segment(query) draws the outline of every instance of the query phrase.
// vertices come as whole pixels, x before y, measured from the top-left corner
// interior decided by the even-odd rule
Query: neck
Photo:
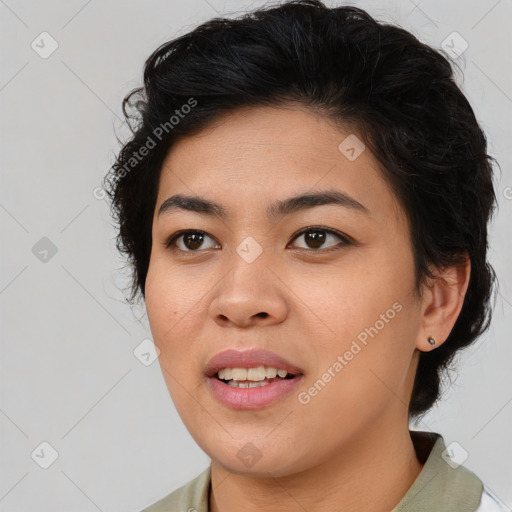
[[[342,510],[346,512],[387,512],[395,507],[406,493],[422,469],[409,434],[408,422],[399,430],[395,422],[387,426],[379,422],[378,426],[350,440],[327,461],[301,472],[280,477],[253,477],[229,472],[215,461],[211,462],[211,478],[212,490],[209,500],[209,511],[214,512],[251,512],[255,509],[262,512],[307,510],[311,512],[325,510]]]

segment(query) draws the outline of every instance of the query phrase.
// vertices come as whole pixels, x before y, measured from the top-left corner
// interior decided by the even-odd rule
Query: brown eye
[[[171,248],[185,252],[197,252],[202,246],[205,240],[209,239],[214,243],[214,247],[204,247],[202,249],[215,248],[215,241],[203,231],[193,230],[188,230],[175,233],[166,244],[166,247]]]
[[[299,248],[316,250],[321,249],[329,250],[339,245],[341,240],[342,245],[346,245],[350,243],[348,239],[342,235],[330,229],[318,228],[308,228],[297,235],[293,240],[298,240],[302,237],[305,245],[299,246]],[[327,241],[335,242],[323,248]]]

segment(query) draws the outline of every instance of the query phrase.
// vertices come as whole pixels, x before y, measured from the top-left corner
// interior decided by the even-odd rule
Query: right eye
[[[198,252],[198,250],[206,239],[210,239],[216,243],[208,234],[203,231],[197,230],[182,230],[171,235],[165,244],[166,247],[176,251],[189,252]],[[220,247],[218,243],[216,247],[209,247],[210,249]]]

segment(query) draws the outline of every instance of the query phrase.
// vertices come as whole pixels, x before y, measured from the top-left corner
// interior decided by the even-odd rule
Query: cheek
[[[159,361],[165,380],[171,385],[170,375],[175,375],[181,366],[186,364],[185,358],[187,353],[183,341],[182,330],[185,324],[188,300],[184,293],[181,293],[182,287],[169,273],[162,271],[157,263],[151,262],[146,281],[145,294],[146,309],[149,323],[154,343],[160,352]]]
[[[191,279],[191,272],[185,272],[179,267],[173,269],[163,258],[151,260],[146,281],[146,308],[153,340],[160,352],[159,361],[163,374],[173,398],[179,398],[181,386],[187,383],[194,386],[191,376],[197,375],[197,354],[201,353],[203,348],[200,344],[205,337],[201,335],[207,305],[205,300],[205,280],[199,279]]]
[[[173,310],[172,299],[170,290],[166,285],[166,281],[162,279],[157,266],[151,262],[146,279],[145,292],[145,299],[146,309],[150,326],[153,336],[155,344],[161,348],[161,343],[162,333],[165,326],[164,323],[169,323],[173,317],[177,317],[178,311],[175,307]]]
[[[369,336],[367,329],[375,333],[375,324],[379,333],[392,330],[403,309],[405,298],[409,296],[413,286],[413,271],[409,261],[396,259],[385,255],[385,251],[369,250],[363,255],[348,254],[340,263],[329,266],[311,266],[307,269],[287,275],[290,286],[298,296],[305,298],[300,308],[306,313],[310,312],[311,320],[318,324],[319,339],[315,346],[327,353],[333,350],[343,350],[348,341],[354,339],[359,335],[363,339]]]
[[[412,349],[407,346],[407,322],[399,318],[402,310],[376,334],[361,330],[367,336],[365,345],[356,336],[336,337],[336,343],[324,348],[324,352],[319,355],[319,368],[300,390],[301,416],[312,421],[311,428],[318,428],[326,440],[326,445],[335,444],[344,439],[349,439],[367,426],[382,420],[383,416],[394,411],[405,411],[408,398],[407,377],[411,361]],[[338,430],[331,427],[337,424]]]
[[[329,276],[322,275],[324,280],[310,272],[298,295],[305,296],[315,313],[321,334],[315,340],[311,347],[317,354],[319,366],[306,384],[312,387],[320,378],[318,396],[323,395],[317,405],[321,408],[321,402],[328,408],[329,402],[345,405],[350,409],[357,408],[359,404],[367,402],[379,403],[385,398],[401,392],[414,349],[415,334],[419,324],[418,310],[410,299],[414,284],[413,266],[409,260],[394,259],[380,254],[378,258],[379,265],[370,265],[368,259],[348,262],[343,266],[333,267]]]
[[[174,269],[167,264],[164,258],[156,258],[151,261],[148,271],[145,290],[146,296],[146,308],[152,331],[157,338],[159,342],[164,342],[162,336],[170,330],[178,330],[183,329],[182,324],[184,319],[187,325],[187,317],[193,317],[197,309],[201,308],[201,298],[205,290],[200,286],[196,286],[194,282],[186,272],[180,272],[179,269]]]

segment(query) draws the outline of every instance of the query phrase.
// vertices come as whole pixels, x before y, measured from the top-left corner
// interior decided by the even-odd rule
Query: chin
[[[224,470],[234,474],[253,477],[281,477],[293,474],[308,468],[297,463],[300,461],[288,459],[285,454],[273,449],[269,455],[265,455],[265,450],[257,450],[252,443],[248,442],[241,448],[235,447],[229,453],[225,450],[221,453],[207,453],[214,463],[223,468]]]

